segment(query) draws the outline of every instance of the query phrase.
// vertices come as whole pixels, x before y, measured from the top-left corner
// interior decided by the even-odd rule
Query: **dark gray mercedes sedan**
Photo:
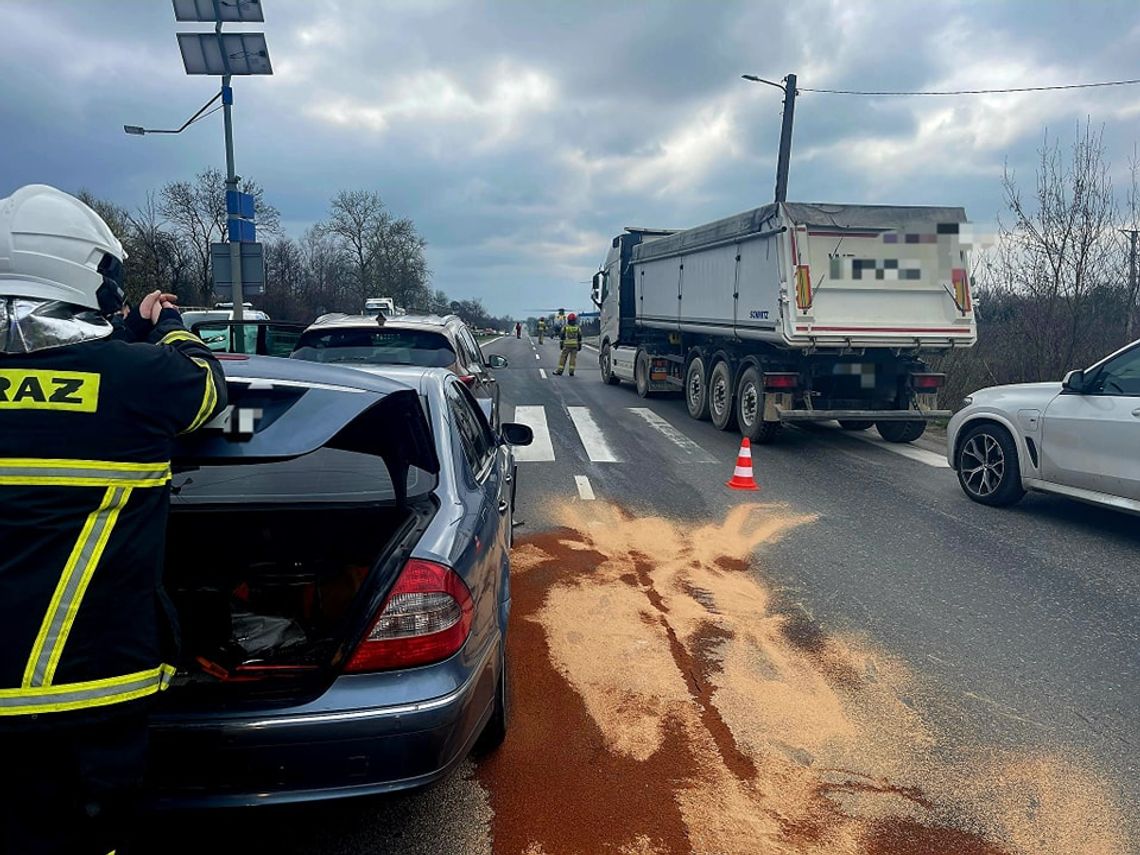
[[[510,604],[509,565],[515,474],[511,445],[530,443],[530,428],[506,423],[495,433],[463,381],[445,369],[395,367],[381,375],[295,360],[224,355],[231,407],[202,433],[185,439],[176,456],[165,581],[169,608],[181,629],[178,673],[153,720],[153,765],[158,806],[219,806],[293,802],[386,792],[420,786],[443,776],[481,740],[489,750],[505,738],[509,709],[505,635]]]

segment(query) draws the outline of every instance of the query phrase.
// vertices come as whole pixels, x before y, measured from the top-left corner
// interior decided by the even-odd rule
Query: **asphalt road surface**
[[[582,351],[577,377],[555,377],[556,344],[539,346],[524,335],[483,346],[511,360],[499,376],[506,419],[533,426],[537,442],[521,452],[511,638],[515,700],[511,733],[499,753],[470,762],[448,780],[419,793],[338,804],[195,815],[153,851],[392,853],[832,853],[969,855],[1137,852],[1135,818],[1140,812],[1140,528],[1136,518],[1032,494],[1011,510],[986,509],[965,499],[933,436],[903,447],[829,428],[787,429],[777,444],[753,449],[758,493],[728,490],[740,437],[688,418],[680,398],[639,399],[631,387],[601,384],[593,350]]]

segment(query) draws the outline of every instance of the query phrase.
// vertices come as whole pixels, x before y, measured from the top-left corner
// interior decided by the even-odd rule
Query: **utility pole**
[[[1125,322],[1125,338],[1131,340],[1133,333],[1133,318],[1136,308],[1134,304],[1137,294],[1138,287],[1137,276],[1138,272],[1137,267],[1137,243],[1140,230],[1134,229],[1120,229],[1121,233],[1128,235],[1130,240],[1129,281],[1127,312]]]
[[[785,95],[777,169],[775,193],[775,202],[780,203],[785,202],[787,198],[787,187],[790,159],[796,92],[796,84],[797,78],[795,74],[788,74],[784,80],[784,91]]]
[[[743,79],[767,84],[781,90],[784,94],[782,123],[778,157],[775,191],[775,203],[781,203],[786,201],[795,106],[797,75],[788,73],[781,84],[752,75],[742,75]]]

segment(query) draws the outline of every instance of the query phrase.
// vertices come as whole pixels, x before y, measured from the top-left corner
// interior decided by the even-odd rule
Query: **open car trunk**
[[[270,694],[292,700],[327,687],[366,630],[434,509],[429,501],[404,506],[275,508],[175,509],[169,523],[165,585],[181,630],[180,653],[174,687],[184,702],[192,695],[204,701]]]
[[[286,405],[249,436],[204,436],[177,455],[163,581],[180,630],[179,670],[163,703],[169,707],[226,706],[252,699],[298,702],[317,695],[332,682],[370,624],[437,506],[432,494],[438,465],[417,394],[402,390],[377,402],[359,398],[341,408],[300,406],[307,392],[296,384],[281,389]],[[251,387],[228,384],[234,406],[250,408],[254,394],[263,415],[284,401],[272,401],[272,386],[260,380]],[[305,416],[306,440],[289,427],[295,416]],[[279,440],[265,436],[276,426]]]

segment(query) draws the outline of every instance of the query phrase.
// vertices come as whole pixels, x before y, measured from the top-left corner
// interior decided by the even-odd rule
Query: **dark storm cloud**
[[[775,79],[796,70],[802,87],[897,89],[1006,86],[1135,77],[1140,19],[1135,3],[963,3],[515,2],[267,0],[265,26],[276,73],[272,78],[236,82],[237,169],[260,180],[294,234],[323,216],[328,198],[342,186],[378,189],[395,212],[413,217],[427,238],[435,283],[456,296],[481,296],[496,311],[520,310],[517,293],[544,294],[543,304],[582,304],[586,280],[613,234],[626,225],[685,226],[765,202],[770,198],[781,103],[777,90],[738,79],[746,71]],[[2,191],[31,180],[89,189],[127,205],[139,204],[147,190],[222,161],[220,123],[214,117],[177,138],[124,137],[122,123],[177,124],[209,97],[213,82],[182,75],[169,4],[160,0],[3,0],[6,27],[0,31],[0,123],[7,131],[0,168]],[[1111,156],[1121,166],[1139,133],[1140,91],[1118,89],[1033,96],[998,96],[960,100],[847,98],[803,93],[798,103],[791,195],[811,200],[963,204],[976,220],[991,221],[1000,205],[999,175],[1004,161],[1028,175],[1044,124],[1065,138],[1085,115],[1104,125]]]

